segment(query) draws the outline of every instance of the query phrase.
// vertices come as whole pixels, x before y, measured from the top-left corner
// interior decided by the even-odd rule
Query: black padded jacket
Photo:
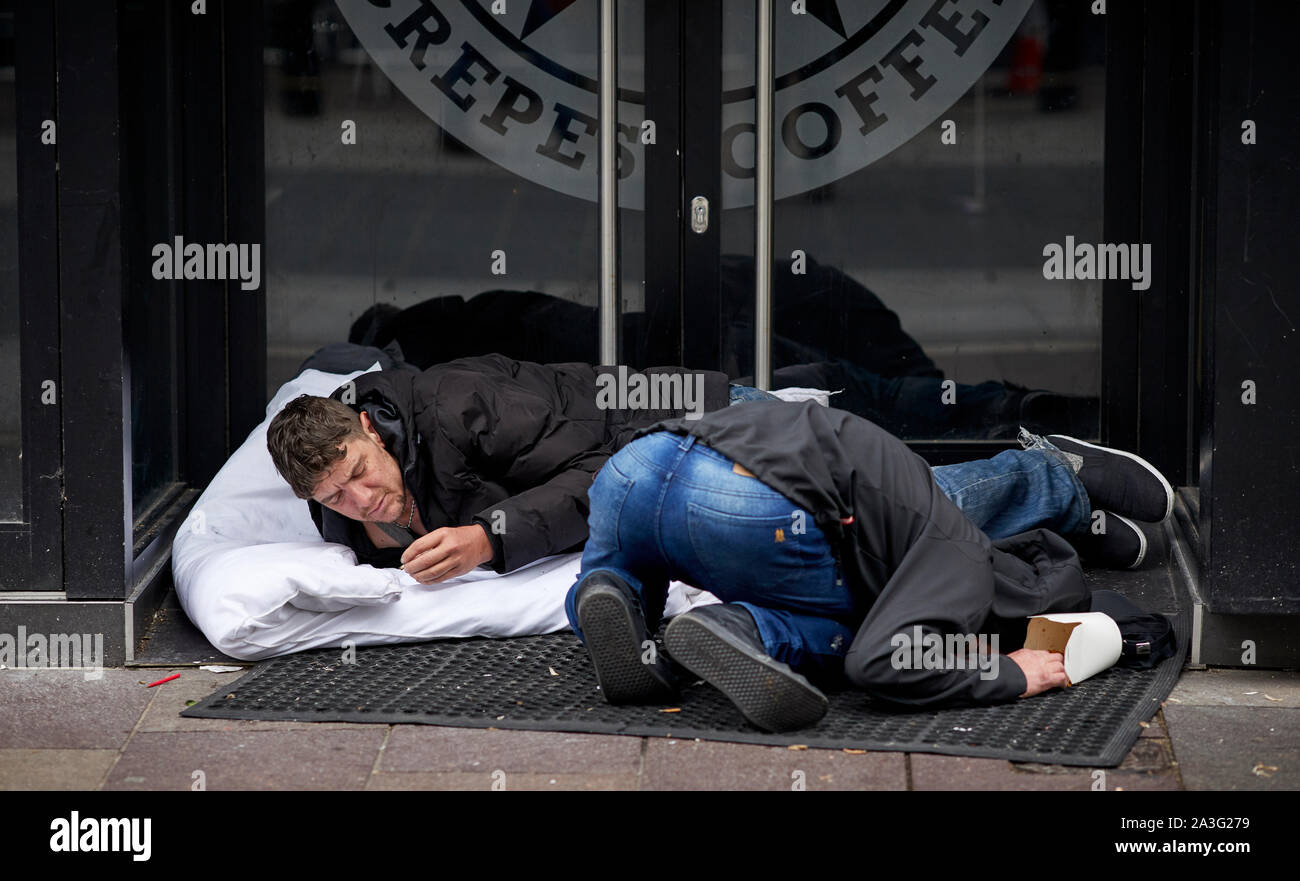
[[[636,430],[663,418],[683,415],[685,410],[601,408],[597,399],[597,373],[612,371],[581,363],[541,364],[491,355],[459,359],[420,371],[403,370],[366,372],[330,395],[369,416],[413,492],[422,522],[430,529],[481,523],[494,547],[493,570],[506,573],[545,556],[578,549],[587,540],[588,488],[605,460],[630,440]],[[352,547],[360,563],[393,568],[400,564],[402,549],[375,547],[361,524],[308,499],[312,517],[323,539]],[[660,376],[701,374],[705,412],[728,405],[728,383],[725,374],[664,367],[643,372]]]

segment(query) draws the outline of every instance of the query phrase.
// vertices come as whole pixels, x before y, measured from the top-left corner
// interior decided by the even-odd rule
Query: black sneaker
[[[1090,525],[1089,531],[1065,537],[1075,548],[1083,562],[1105,568],[1118,569],[1136,569],[1143,563],[1148,545],[1146,537],[1140,526],[1127,518],[1109,511],[1102,511],[1105,531],[1099,534],[1092,533]]]
[[[665,647],[674,660],[718,689],[737,706],[748,721],[764,730],[776,732],[793,730],[813,725],[825,715],[829,704],[825,695],[801,675],[767,655],[752,615],[742,605],[718,604],[694,609],[671,620],[665,631]]]
[[[1173,505],[1173,491],[1171,485],[1149,462],[1129,452],[1099,446],[1061,435],[1048,435],[1046,439],[1062,451],[1082,458],[1082,466],[1076,471],[1087,492],[1093,508],[1109,511],[1146,522],[1162,522],[1171,514]]]
[[[577,618],[604,697],[610,704],[650,704],[676,701],[678,693],[665,660],[658,657],[652,644],[648,649],[646,644],[650,639],[639,602],[631,588],[621,579],[609,573],[598,571],[584,579],[577,589],[576,600]],[[649,662],[642,662],[649,651]]]

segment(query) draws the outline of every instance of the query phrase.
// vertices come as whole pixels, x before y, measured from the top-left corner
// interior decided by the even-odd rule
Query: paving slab
[[[631,736],[414,725],[395,725],[376,770],[380,772],[464,772],[487,775],[493,772],[550,774],[636,774],[641,764],[641,738]]]
[[[903,790],[907,787],[904,753],[890,752],[847,753],[842,750],[810,749],[792,750],[785,747],[675,739],[647,738],[641,781],[642,790],[689,790],[712,789],[739,790]]]
[[[359,790],[365,787],[387,732],[383,726],[371,726],[364,730],[337,730],[318,728],[303,731],[157,732],[137,733],[126,747],[103,788],[107,790],[190,790],[197,779],[195,772],[202,772],[203,787],[209,790]]]
[[[141,684],[141,671],[118,668],[102,670],[102,678],[85,680],[84,671],[67,669],[23,670],[0,670],[0,748],[118,749],[125,743],[153,693]]]
[[[912,788],[916,790],[1043,791],[1092,791],[1098,786],[1107,790],[1175,790],[1179,788],[1176,776],[1171,772],[1159,775],[1137,770],[1086,768],[1011,762],[1003,760],[913,753],[911,757]]]
[[[1300,673],[1262,670],[1240,670],[1208,669],[1196,671],[1185,671],[1167,701],[1167,705],[1216,706],[1242,706],[1288,708],[1300,708]]]
[[[1139,738],[1156,737],[1168,738],[1168,734],[1163,715],[1159,710],[1157,714],[1150,719],[1145,726],[1138,725],[1142,729]]]
[[[1174,774],[1137,774],[1127,775],[1107,769],[1107,775],[1105,779],[1105,788],[1109,791],[1183,791],[1184,787],[1179,777]]]
[[[1300,710],[1275,707],[1196,706],[1169,704],[1165,709],[1173,748],[1186,789],[1209,790],[1294,790],[1300,787]]]
[[[1091,789],[1094,780],[1091,769],[1041,765],[1022,767],[1007,760],[912,753],[910,757],[912,788],[916,790],[940,790],[1087,791]]]
[[[380,773],[373,774],[367,785],[367,790],[433,790],[480,791],[487,790],[516,791],[577,790],[602,791],[612,790],[627,791],[637,789],[638,778],[635,773],[613,774],[545,774],[510,772],[501,772],[494,776],[489,773],[448,772],[438,773]]]
[[[119,754],[115,749],[0,749],[0,790],[96,790]]]
[[[1174,773],[1177,766],[1170,739],[1166,737],[1139,738],[1118,768],[1113,770],[1121,772]]]

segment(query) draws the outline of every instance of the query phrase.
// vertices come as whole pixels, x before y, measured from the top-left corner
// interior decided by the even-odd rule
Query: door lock
[[[702,196],[697,196],[692,199],[690,209],[691,227],[693,231],[698,234],[704,233],[708,228],[708,214],[709,204],[707,199]]]

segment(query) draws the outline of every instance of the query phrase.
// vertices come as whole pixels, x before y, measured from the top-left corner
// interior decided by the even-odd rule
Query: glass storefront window
[[[907,1],[777,6],[773,352],[775,383],[845,390],[834,401],[909,439],[1009,439],[1020,425],[1096,437],[1100,383],[1100,281],[1051,281],[1042,277],[1044,244],[1101,237],[1105,30],[1083,0]],[[598,3],[517,4],[402,2],[382,8],[361,0],[280,0],[267,5],[266,141],[269,394],[328,342],[400,343],[406,359],[421,365],[494,350],[538,361],[596,360],[599,226],[596,202]],[[743,0],[723,4],[719,291],[682,279],[685,299],[717,297],[722,345],[720,365],[739,380],[753,373],[754,4]],[[645,253],[644,145],[637,138],[645,105],[645,6],[619,3],[620,185],[624,358],[641,342]],[[693,116],[682,120],[686,142],[708,126]]]

